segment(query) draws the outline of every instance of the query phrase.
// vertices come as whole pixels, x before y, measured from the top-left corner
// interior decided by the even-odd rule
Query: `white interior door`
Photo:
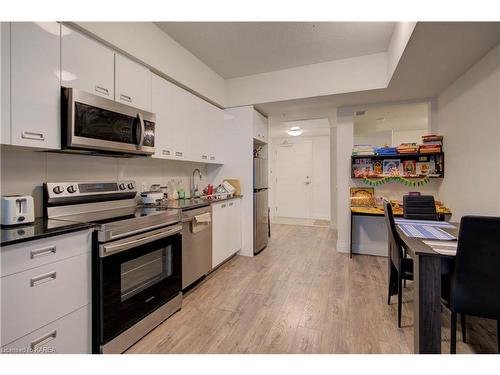
[[[312,141],[305,141],[302,143],[296,143],[276,146],[276,193],[275,197],[276,205],[276,213],[278,217],[301,218],[311,218],[312,196],[312,172],[313,168]]]

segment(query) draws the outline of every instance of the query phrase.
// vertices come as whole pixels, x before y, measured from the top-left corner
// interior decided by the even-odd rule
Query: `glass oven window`
[[[121,264],[121,302],[122,302],[153,285],[171,276],[172,272],[172,246],[168,247],[146,254],[138,258],[133,259]]]
[[[132,144],[137,144],[138,140],[137,129],[137,118],[80,103],[76,101],[75,106],[75,135],[81,137]]]

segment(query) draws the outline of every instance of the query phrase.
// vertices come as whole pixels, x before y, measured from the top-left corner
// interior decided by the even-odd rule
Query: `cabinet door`
[[[224,111],[214,106],[213,105],[210,112],[211,124],[209,131],[210,148],[209,159],[209,163],[219,164],[223,164],[224,160],[224,152],[226,145],[224,145],[225,136],[223,128],[224,128]]]
[[[188,160],[187,145],[187,138],[193,135],[188,132],[189,123],[191,116],[190,112],[192,109],[189,100],[188,92],[178,87],[164,79],[158,76],[153,74],[152,107],[152,111],[156,114],[155,157],[179,160]]]
[[[0,25],[0,82],[0,89],[1,91],[0,96],[1,100],[0,107],[0,120],[1,136],[0,140],[2,144],[11,144],[11,132],[10,109],[10,33],[10,22],[1,22]]]
[[[268,142],[268,120],[262,115],[256,111],[254,110],[253,136],[254,138],[266,143]]]
[[[229,256],[228,247],[228,232],[231,228],[228,228],[228,218],[227,214],[228,210],[227,206],[227,202],[212,204],[212,215],[213,221],[212,225],[213,234],[212,239],[213,243],[212,262],[212,268],[216,267],[225,260]]]
[[[149,70],[143,66],[119,54],[115,54],[115,100],[122,103],[151,112],[151,74]]]
[[[114,52],[110,49],[82,34],[63,25],[62,27],[61,56],[62,71],[61,72],[61,82],[63,86],[72,87],[113,100],[114,100]]]
[[[171,125],[171,115],[168,111],[169,102],[171,101],[171,93],[168,86],[169,84],[166,80],[154,74],[151,74],[152,86],[152,112],[156,114],[155,133],[155,151],[154,158],[173,159],[174,157],[173,144],[172,145],[169,129]]]
[[[232,255],[241,249],[241,203],[240,199],[234,199],[227,202],[228,211],[228,222],[230,226],[229,234],[228,238],[230,242],[228,245],[228,253],[227,257]]]
[[[60,149],[60,79],[60,25],[55,22],[44,23],[12,22],[11,27],[11,132],[12,144],[23,146],[56,149]]]

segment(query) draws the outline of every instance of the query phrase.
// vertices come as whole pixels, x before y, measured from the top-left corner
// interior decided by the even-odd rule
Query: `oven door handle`
[[[177,225],[175,226],[161,231],[154,234],[130,240],[131,241],[122,242],[123,240],[116,244],[111,244],[101,245],[99,253],[100,257],[104,257],[138,246],[163,238],[179,233],[183,230],[181,225]]]

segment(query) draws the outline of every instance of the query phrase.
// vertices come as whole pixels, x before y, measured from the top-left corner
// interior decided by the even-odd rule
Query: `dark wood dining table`
[[[414,352],[424,354],[441,353],[441,275],[450,273],[453,268],[455,257],[453,256],[440,254],[435,251],[429,246],[422,241],[426,240],[406,236],[404,232],[397,227],[398,232],[407,250],[408,255],[413,259],[414,269]],[[441,228],[456,237],[458,236],[459,223],[451,223],[454,228]],[[391,263],[389,259],[389,267],[391,267]]]

